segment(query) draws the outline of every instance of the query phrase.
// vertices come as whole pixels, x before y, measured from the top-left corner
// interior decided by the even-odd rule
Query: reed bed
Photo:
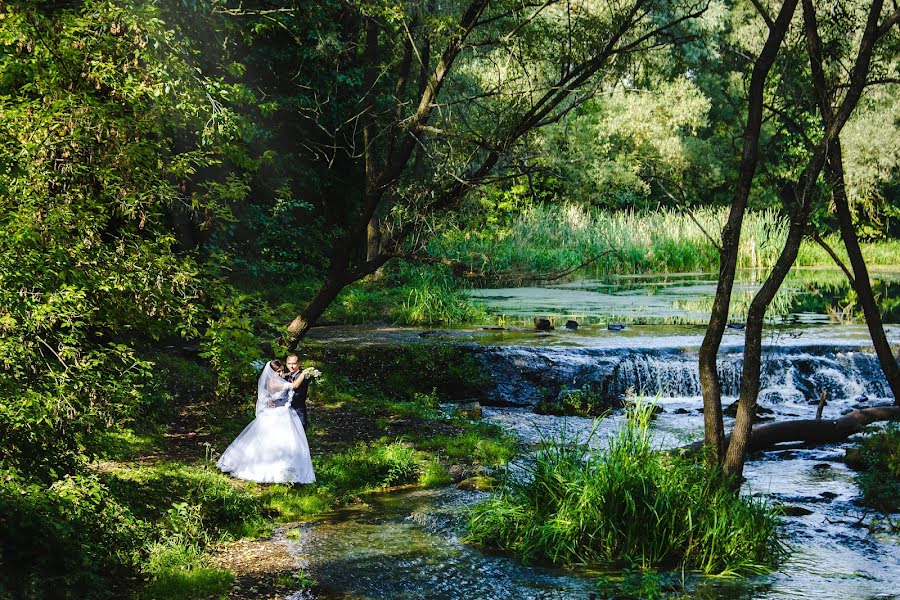
[[[525,209],[508,226],[474,232],[463,228],[450,231],[434,242],[431,249],[433,254],[451,257],[485,270],[543,274],[569,268],[597,257],[588,270],[593,274],[717,271],[719,254],[710,237],[717,240],[727,217],[727,209],[706,207],[689,212],[662,208],[652,212],[622,211],[613,212],[572,204],[538,204]],[[738,269],[770,269],[776,260],[787,234],[788,221],[775,209],[750,212],[745,216],[740,244]],[[871,264],[895,264],[900,253],[900,241],[864,245],[864,253]],[[813,242],[805,241],[798,258],[797,266],[833,266],[831,258]],[[843,255],[843,247],[836,235],[828,239],[839,255]]]
[[[561,439],[545,441],[536,454],[529,478],[506,480],[503,486],[471,511],[468,520],[468,542],[512,553],[525,561],[545,561],[565,565],[580,565],[603,568],[679,569],[718,575],[749,576],[767,572],[784,558],[787,552],[778,538],[778,519],[763,501],[736,494],[725,479],[695,463],[653,450],[650,439],[651,402],[639,401],[630,408],[627,424],[611,439],[607,450],[598,450],[583,442]]]

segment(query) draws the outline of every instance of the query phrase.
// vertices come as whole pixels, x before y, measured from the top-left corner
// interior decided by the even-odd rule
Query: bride
[[[313,483],[315,479],[308,444],[300,418],[290,405],[289,392],[299,386],[310,374],[308,369],[292,383],[281,378],[282,366],[278,360],[267,363],[259,379],[256,417],[230,445],[218,460],[217,466],[220,470],[240,479],[264,483],[286,482],[295,483]]]

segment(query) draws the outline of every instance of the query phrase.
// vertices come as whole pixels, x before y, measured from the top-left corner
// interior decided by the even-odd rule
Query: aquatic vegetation
[[[608,211],[570,203],[550,204],[529,205],[505,225],[476,231],[463,227],[449,231],[431,243],[430,250],[435,256],[447,256],[488,270],[543,274],[567,268],[598,257],[585,272],[591,274],[717,271],[719,254],[707,235],[717,238],[727,218],[727,209],[701,206],[692,212],[663,208],[653,211]],[[750,269],[769,269],[777,259],[787,233],[787,220],[775,210],[761,210],[745,215],[737,268]],[[899,243],[891,241],[862,245],[867,264],[895,264]],[[796,266],[833,265],[832,259],[816,243],[806,241],[801,247]],[[843,245],[836,236],[829,236],[828,242],[843,257]]]
[[[848,466],[861,471],[856,477],[862,496],[861,500],[864,505],[886,513],[900,511],[900,427],[895,423],[890,423],[883,429],[865,437],[856,447],[846,450]]]
[[[643,569],[676,568],[711,574],[745,576],[767,572],[785,556],[785,550],[778,538],[778,520],[762,500],[737,495],[720,475],[690,461],[654,451],[649,441],[653,404],[640,401],[630,407],[626,425],[610,439],[608,450],[596,449],[579,440],[560,439],[546,440],[537,452],[528,477],[521,479],[507,478],[503,486],[469,513],[468,539],[471,543],[512,553],[526,561],[542,560],[569,565],[578,564],[617,568],[636,565]]]
[[[535,413],[562,416],[586,416],[601,417],[611,409],[611,404],[595,385],[586,384],[579,388],[572,390],[563,388],[555,399],[544,398],[534,409]]]

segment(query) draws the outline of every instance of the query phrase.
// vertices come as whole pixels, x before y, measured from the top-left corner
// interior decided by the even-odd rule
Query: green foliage
[[[331,364],[341,364],[343,376],[387,391],[395,398],[401,400],[416,400],[416,394],[434,395],[433,400],[447,401],[478,397],[490,382],[490,375],[473,352],[461,345],[422,342],[408,345],[385,345],[373,344],[358,346],[332,344],[318,347],[311,345],[307,346],[307,355]]]
[[[664,574],[638,569],[625,569],[620,577],[605,577],[598,580],[596,586],[598,597],[605,600],[619,600],[623,598],[638,598],[642,600],[658,600],[665,597],[669,588],[673,587],[674,579],[673,574]]]
[[[610,212],[569,203],[535,205],[521,213],[507,224],[473,234],[466,227],[450,230],[432,243],[430,250],[435,255],[446,256],[471,264],[475,269],[526,274],[544,274],[567,269],[597,258],[584,272],[598,274],[718,271],[718,251],[706,235],[717,236],[726,220],[727,211],[705,207],[694,210],[690,213],[674,209],[660,209],[649,212],[618,211]],[[769,269],[777,258],[787,233],[787,221],[773,209],[748,213],[745,217],[739,249],[738,268]],[[894,264],[897,254],[897,243],[893,241],[863,245],[863,253],[869,264]],[[833,260],[814,242],[806,240],[801,247],[796,266],[833,266]],[[829,243],[846,260],[842,244],[836,236],[828,236]]]
[[[50,486],[31,483],[12,470],[4,469],[0,477],[0,527],[0,556],[4,565],[0,572],[0,590],[7,590],[13,597],[44,598],[108,598],[117,597],[138,564],[144,542],[151,532],[150,524],[135,517],[127,507],[117,501],[96,476],[67,476]]]
[[[847,450],[847,462],[851,467],[860,471],[856,478],[862,494],[862,504],[886,513],[900,511],[900,426],[892,422],[882,430],[866,436],[856,447]]]
[[[210,568],[207,547],[213,540],[204,522],[202,506],[181,502],[175,502],[166,514],[164,536],[147,544],[147,557],[142,566],[144,573],[150,577],[150,582],[140,595],[145,598],[204,598],[226,592],[233,580],[233,575],[228,571]]]
[[[48,483],[72,471],[93,454],[91,433],[135,416],[153,372],[141,349],[148,341],[196,336],[206,327],[208,303],[231,292],[202,262],[172,222],[197,231],[229,216],[229,204],[237,197],[210,179],[240,180],[240,168],[224,175],[215,171],[227,160],[241,162],[243,123],[231,108],[245,91],[192,65],[193,41],[175,24],[165,21],[167,5],[139,0],[117,3],[91,0],[52,7],[39,3],[6,2],[0,22],[0,225],[0,391],[7,400],[0,411],[0,442],[6,463]]]
[[[428,270],[420,270],[418,279],[410,283],[410,289],[406,301],[393,312],[393,320],[399,323],[411,325],[428,324],[438,324],[447,325],[472,323],[486,320],[486,313],[476,305],[471,304],[451,276],[444,271]]]
[[[477,465],[488,466],[502,466],[509,462],[517,452],[517,440],[488,425],[480,424],[462,435],[450,438],[436,439],[435,443],[443,445],[446,456],[454,461],[470,461]]]
[[[366,280],[353,283],[345,288],[326,312],[326,317],[345,323],[362,323],[382,320],[405,325],[438,325],[447,326],[481,321],[485,319],[485,313],[478,306],[469,302],[458,280],[454,279],[446,269],[434,267],[420,267],[400,266],[395,269],[386,269],[387,273],[382,279]]]
[[[426,464],[421,473],[419,480],[419,484],[427,488],[444,486],[450,484],[453,480],[447,468],[437,460],[432,460]]]
[[[534,409],[535,413],[562,416],[570,416],[571,415],[601,417],[610,410],[611,404],[594,385],[586,384],[579,389],[571,390],[564,388],[555,399],[544,398]]]
[[[479,545],[510,551],[525,560],[546,560],[559,564],[583,564],[611,568],[636,565],[642,569],[675,568],[698,570],[708,574],[754,575],[765,571],[782,559],[784,552],[777,535],[777,520],[762,502],[737,495],[721,476],[680,458],[663,455],[651,449],[649,428],[653,405],[638,403],[630,409],[627,424],[610,439],[607,450],[599,450],[577,440],[546,440],[537,453],[530,475],[522,479],[507,478],[502,488],[470,512],[468,540]]]
[[[317,476],[320,480],[320,485],[332,489],[337,497],[345,497],[349,494],[358,494],[361,490],[385,488],[417,481],[423,466],[415,450],[407,444],[394,442],[388,443],[358,444],[341,453],[330,456],[317,466]]]
[[[170,600],[198,600],[214,597],[225,597],[234,579],[234,575],[226,570],[198,566],[191,564],[188,568],[178,567],[165,570],[156,575],[151,582],[142,592],[139,597],[147,600],[163,598]]]
[[[434,486],[437,472],[431,462],[407,443],[383,439],[368,444],[356,443],[345,450],[318,459],[315,466],[317,481],[315,485],[303,486],[298,489],[283,485],[267,486],[261,496],[266,505],[278,514],[278,519],[290,522],[311,514],[323,512],[360,495],[390,487],[418,482],[424,477]]]

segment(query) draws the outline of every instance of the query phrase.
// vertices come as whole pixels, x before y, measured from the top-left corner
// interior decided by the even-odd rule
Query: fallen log
[[[882,421],[900,421],[900,406],[884,406],[857,410],[836,419],[807,419],[783,421],[752,426],[747,452],[752,452],[769,449],[781,443],[798,442],[817,444],[840,442],[861,431],[869,424]],[[678,449],[689,453],[701,450],[703,446],[702,440]],[[726,446],[730,443],[731,433],[726,436]]]

